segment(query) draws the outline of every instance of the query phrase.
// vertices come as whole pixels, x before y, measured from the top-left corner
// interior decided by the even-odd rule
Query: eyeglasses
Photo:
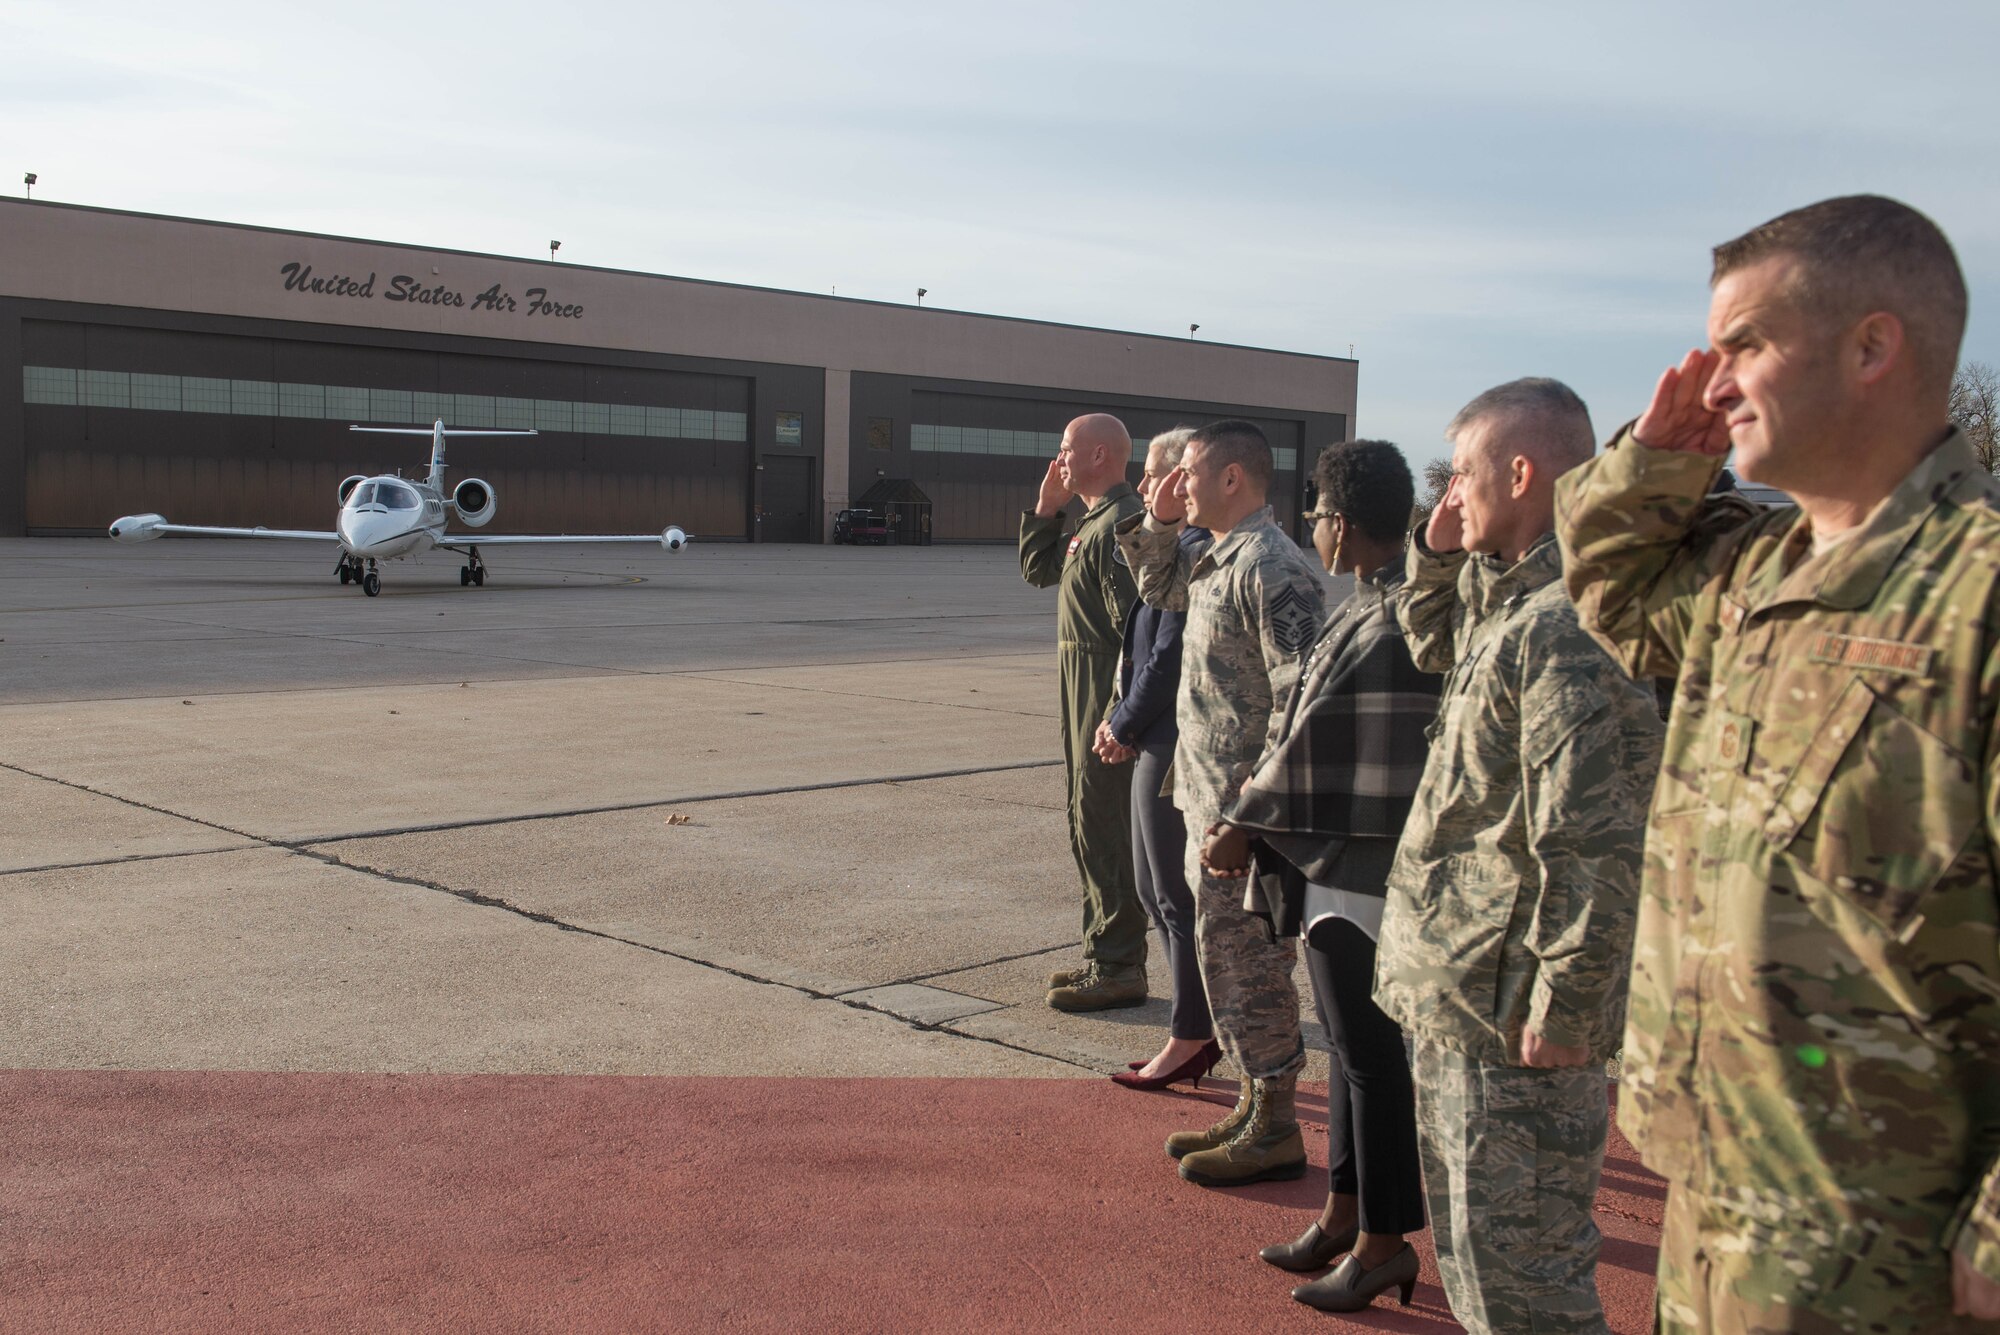
[[[1332,520],[1340,517],[1339,512],[1333,511],[1311,511],[1301,514],[1302,519],[1315,522],[1322,520]]]

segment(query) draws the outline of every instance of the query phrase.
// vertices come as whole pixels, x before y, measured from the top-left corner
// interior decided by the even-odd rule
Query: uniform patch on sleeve
[[[1812,636],[1807,647],[1810,661],[1917,676],[1930,676],[1936,650],[1928,645],[1824,632]]]
[[[1072,536],[1068,544],[1066,552],[1066,559],[1075,556],[1080,547],[1082,539],[1080,531]]]
[[[1299,655],[1315,641],[1319,627],[1318,611],[1309,596],[1294,585],[1286,584],[1272,597],[1266,609],[1272,629],[1272,639],[1286,654]]]

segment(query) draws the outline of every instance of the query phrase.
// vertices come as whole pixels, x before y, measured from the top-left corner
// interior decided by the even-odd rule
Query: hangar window
[[[747,414],[725,410],[536,399],[381,388],[260,381],[31,365],[23,367],[23,398],[31,404],[330,420],[357,423],[426,423],[438,419],[462,428],[534,428],[545,431],[739,442],[747,440]]]
[[[481,429],[494,427],[495,423],[494,399],[490,396],[480,395],[457,394],[452,396],[454,407],[452,413],[447,416],[447,421],[464,427]]]
[[[270,382],[239,380],[232,380],[231,385],[231,412],[237,415],[264,416],[277,416],[277,386]]]
[[[82,377],[83,401],[86,406],[110,408],[130,407],[130,377],[128,373],[86,370]]]
[[[284,383],[279,385],[279,416],[320,419],[326,416],[326,387],[318,385]]]
[[[131,377],[131,406],[136,409],[163,411],[181,411],[181,377],[134,373]]]
[[[380,422],[407,422],[413,420],[412,394],[408,391],[383,389],[369,389],[369,419]]]
[[[365,388],[338,386],[327,386],[326,391],[326,410],[329,417],[357,422],[367,421],[372,419],[369,391]]]
[[[231,410],[231,395],[230,382],[226,380],[200,377],[182,377],[183,411],[228,414]]]
[[[24,398],[27,403],[40,404],[74,405],[78,404],[77,372],[70,368],[26,366],[24,370]]]
[[[494,403],[495,427],[511,429],[525,429],[534,428],[534,401],[529,399],[506,397],[496,397]]]

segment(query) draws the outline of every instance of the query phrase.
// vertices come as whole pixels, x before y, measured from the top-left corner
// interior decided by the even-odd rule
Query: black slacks
[[[1359,1197],[1360,1226],[1369,1233],[1404,1234],[1425,1228],[1424,1196],[1417,1139],[1413,1086],[1402,1031],[1372,1000],[1376,945],[1365,932],[1347,920],[1325,918],[1309,932],[1306,958],[1319,1018],[1331,1044],[1328,1090],[1329,1192]]]
[[[1206,1040],[1214,1034],[1196,952],[1194,898],[1184,874],[1187,845],[1184,818],[1171,799],[1158,795],[1175,746],[1170,743],[1141,748],[1133,764],[1131,799],[1132,845],[1138,896],[1147,914],[1165,937],[1172,982],[1170,1033],[1173,1038]]]

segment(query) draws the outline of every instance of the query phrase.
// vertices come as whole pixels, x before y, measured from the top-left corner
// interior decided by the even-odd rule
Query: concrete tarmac
[[[81,1073],[252,1073],[296,1077],[626,1076],[808,1079],[1091,1080],[1155,1049],[1165,1033],[1167,976],[1156,949],[1153,1002],[1104,1017],[1063,1017],[1040,1003],[1046,971],[1073,962],[1082,909],[1064,833],[1051,593],[1027,588],[1008,549],[694,546],[675,556],[651,549],[496,550],[484,588],[461,588],[452,556],[386,565],[379,599],[334,581],[332,552],[307,542],[0,539],[0,916],[0,975],[11,1003],[0,1016],[0,1105],[29,1120],[100,1097]],[[36,1306],[69,1283],[39,1252],[39,1287],[1,1259],[0,1326],[144,1328],[144,1282],[108,1307]],[[0,1188],[0,1217],[35,1218],[20,1193],[59,1184],[66,1165],[38,1162]],[[677,1328],[599,1304],[581,1328]],[[142,1158],[173,1154],[103,1120],[93,1122]],[[40,1136],[56,1156],[107,1150]],[[1141,1120],[1179,1101],[1126,1099]],[[1071,1122],[1079,1162],[1100,1149]]]

